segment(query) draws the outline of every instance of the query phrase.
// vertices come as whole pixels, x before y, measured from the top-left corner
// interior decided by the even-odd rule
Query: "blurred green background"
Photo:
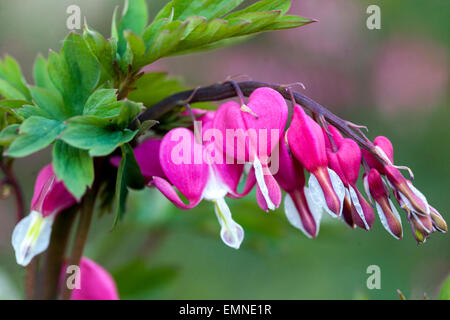
[[[90,234],[86,255],[104,266],[116,278],[121,298],[176,299],[399,299],[395,289],[400,289],[409,298],[422,299],[424,292],[435,299],[439,287],[450,272],[450,238],[445,234],[435,234],[423,245],[417,247],[403,214],[404,240],[396,241],[384,230],[378,218],[372,231],[351,230],[342,223],[327,217],[323,220],[318,239],[311,240],[289,225],[282,209],[266,214],[257,207],[254,193],[242,200],[228,200],[235,220],[245,228],[245,239],[239,251],[224,246],[219,237],[219,228],[211,203],[204,203],[190,211],[179,211],[153,189],[131,194],[126,217],[116,230],[111,231],[112,216],[96,218]],[[415,173],[417,186],[449,222],[450,153],[449,62],[450,1],[396,0],[363,1],[359,0],[294,0],[291,12],[320,21],[298,29],[258,35],[247,42],[227,48],[191,56],[164,59],[151,66],[151,70],[167,70],[172,75],[184,77],[190,86],[222,81],[229,75],[245,74],[256,80],[284,83],[300,81],[307,87],[305,93],[349,121],[367,125],[370,129],[369,136],[386,135],[394,142],[396,163],[410,166]],[[77,4],[91,26],[108,36],[114,5],[122,5],[122,1],[98,0],[71,1],[61,0],[0,0],[0,55],[11,54],[20,62],[27,79],[31,81],[31,65],[39,52],[46,56],[49,48],[58,50],[66,33],[66,8],[71,4]],[[0,201],[0,298],[23,298],[24,269],[16,265],[10,239],[15,223],[13,200]],[[36,173],[51,159],[47,150],[31,157],[17,161],[16,170],[29,202]],[[366,28],[367,8],[373,2],[381,7],[381,30],[370,30]],[[368,290],[366,268],[377,264],[381,269],[381,290]],[[152,17],[166,1],[148,1]]]

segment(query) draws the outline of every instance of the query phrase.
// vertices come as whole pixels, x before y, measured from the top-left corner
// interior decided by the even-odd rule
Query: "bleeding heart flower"
[[[264,210],[274,210],[281,203],[281,190],[274,178],[269,167],[270,157],[277,145],[286,124],[288,111],[284,98],[276,91],[270,88],[259,88],[252,92],[246,105],[240,105],[235,102],[228,102],[220,106],[213,121],[213,127],[220,131],[226,142],[219,141],[215,143],[217,148],[239,163],[252,163],[257,183],[257,200],[260,207]]]
[[[376,208],[380,219],[384,227],[391,235],[397,239],[402,239],[402,229],[401,220],[399,215],[395,207],[392,202],[389,198],[387,187],[383,181],[379,172],[374,168],[372,168],[369,173],[367,177],[368,184],[370,192],[375,202]]]
[[[294,158],[290,154],[283,135],[280,140],[279,157],[279,169],[274,177],[283,190],[287,192],[284,202],[284,208],[287,219],[294,227],[301,230],[308,238],[316,238],[319,232],[320,220],[322,215],[323,205],[319,200],[312,195],[310,189],[305,186],[305,182],[304,169],[300,163]]]
[[[72,291],[71,300],[119,300],[118,290],[114,280],[110,274],[102,267],[93,261],[85,257],[81,258],[79,272],[75,275],[80,278],[75,278],[75,287]],[[65,266],[60,278],[65,279],[66,271],[67,267]]]
[[[248,181],[243,193],[238,193],[237,188],[244,169],[243,164],[227,164],[222,154],[223,163],[219,163],[203,158],[204,151],[207,146],[198,143],[192,131],[185,128],[175,128],[168,132],[162,140],[160,150],[160,164],[167,179],[155,176],[153,178],[154,185],[172,202],[181,209],[189,209],[194,207],[203,199],[213,202],[215,206],[215,211],[221,227],[221,238],[228,246],[238,249],[244,237],[243,228],[232,219],[231,213],[224,199],[228,195],[239,197],[249,193],[254,183]],[[173,186],[186,197],[189,203],[185,204],[178,195]]]
[[[366,230],[371,230],[374,220],[374,213],[372,208],[356,187],[356,183],[359,175],[359,171],[361,163],[361,151],[357,143],[350,139],[344,139],[334,127],[329,126],[330,133],[332,138],[335,143],[337,150],[333,151],[331,142],[326,134],[323,135],[327,146],[327,150],[328,166],[336,172],[341,179],[345,187],[345,194],[343,206],[342,217],[347,224],[352,227],[357,226]]]
[[[23,266],[27,266],[33,257],[45,251],[49,244],[52,227],[52,225],[57,214],[75,204],[76,200],[66,188],[62,182],[56,179],[51,163],[41,170],[35,183],[34,192],[31,204],[31,213],[20,221],[16,226],[12,235],[12,244],[15,251],[17,263]]]
[[[382,163],[377,159],[367,150],[362,151],[367,163],[371,168],[375,168],[382,174],[386,176],[392,189],[396,191],[403,202],[408,209],[418,215],[430,215],[430,209],[427,201],[424,195],[411,184],[408,180],[403,177],[398,168],[393,165],[393,149],[392,144],[388,138],[381,136],[374,139],[375,151],[381,158],[385,160],[385,163]]]
[[[305,169],[311,172],[308,184],[311,192],[326,203],[325,209],[331,216],[336,217],[340,216],[342,211],[342,205],[345,193],[344,186],[341,180],[335,171],[327,167],[328,165],[325,143],[321,127],[310,117],[307,115],[299,105],[295,105],[292,122],[287,133],[287,138],[289,147],[293,154],[301,163]]]

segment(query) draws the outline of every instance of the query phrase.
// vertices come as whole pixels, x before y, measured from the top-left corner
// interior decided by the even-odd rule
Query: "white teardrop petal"
[[[355,191],[352,186],[349,186],[349,191],[352,202],[357,212],[364,224],[366,230],[370,229],[365,217],[364,214],[363,210],[360,203],[357,195]]]
[[[29,264],[33,257],[45,251],[49,245],[51,232],[54,219],[54,215],[43,217],[38,211],[32,211],[29,215],[22,219],[16,226],[12,235],[12,244],[15,251],[16,259],[18,264],[24,266]]]
[[[257,182],[259,188],[267,204],[267,207],[271,210],[275,210],[275,206],[270,198],[269,193],[267,186],[265,182],[263,169],[260,161],[255,155],[253,163],[253,166],[255,170],[255,175]]]
[[[399,239],[401,239],[394,234],[393,234],[389,227],[387,220],[381,207],[378,203],[378,202],[375,201],[375,203],[378,215],[383,226],[394,238]],[[400,224],[401,226],[401,220],[397,210],[390,199],[389,200],[389,204],[394,215],[396,217]]]
[[[219,222],[221,229],[220,235],[224,243],[232,248],[239,249],[240,246],[244,238],[244,232],[243,228],[232,219],[231,213],[223,197],[214,201],[215,207],[215,212]]]
[[[319,231],[320,223],[322,217],[323,211],[323,206],[315,202],[312,198],[311,193],[309,188],[305,186],[304,188],[304,192],[307,203],[310,211],[313,216],[313,217],[316,222],[317,229],[316,230],[316,237]],[[325,207],[327,207],[326,204]]]
[[[291,225],[300,230],[309,238],[313,238],[312,237],[304,228],[298,211],[290,195],[286,193],[284,204],[285,213],[288,220],[291,224]]]
[[[329,168],[328,167],[328,171],[333,188],[337,195],[339,199],[340,203],[340,211],[338,216],[341,216],[343,208],[343,202],[345,195],[345,187],[342,181],[335,171]]]
[[[336,218],[336,215],[328,208],[324,194],[318,181],[316,177],[312,174],[311,174],[308,181],[308,186],[307,188],[311,203],[316,207],[322,208],[327,213],[334,218]],[[305,195],[306,197],[306,192]]]

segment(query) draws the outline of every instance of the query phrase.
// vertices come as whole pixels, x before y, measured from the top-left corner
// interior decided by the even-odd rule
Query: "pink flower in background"
[[[77,285],[72,291],[71,300],[118,300],[119,296],[116,284],[111,275],[102,267],[93,261],[83,256],[80,263],[79,273],[76,275],[80,278],[74,280]],[[62,278],[65,278],[66,273],[62,271]],[[65,272],[66,267],[62,268]]]
[[[49,164],[40,171],[36,180],[33,197],[31,203],[31,213],[20,221],[16,226],[12,235],[12,244],[15,251],[17,263],[23,266],[28,265],[32,258],[37,255],[46,250],[48,246],[53,222],[58,213],[75,204],[76,200],[66,188],[63,183],[57,179],[51,164]]]
[[[383,46],[375,57],[373,68],[373,92],[375,101],[379,107],[388,112],[393,112],[412,109],[428,109],[439,103],[445,96],[448,89],[448,57],[445,49],[440,47],[428,39],[409,39],[402,36],[396,36]]]

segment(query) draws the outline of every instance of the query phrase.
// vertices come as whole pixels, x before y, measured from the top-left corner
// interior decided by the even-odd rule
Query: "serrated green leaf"
[[[34,83],[39,87],[45,88],[51,91],[53,91],[56,89],[51,80],[48,74],[48,64],[46,59],[40,55],[36,58],[33,68],[33,73]]]
[[[194,1],[174,0],[168,3],[158,14],[155,19],[155,21],[159,19],[168,18],[173,14],[173,20],[184,20],[191,16],[201,16],[210,19],[222,17],[243,2],[243,0],[230,0],[226,1],[220,0],[198,0]]]
[[[439,299],[442,300],[450,300],[450,276],[448,276],[445,281],[441,287],[439,295]]]
[[[215,48],[237,42],[245,37],[259,32],[298,27],[313,21],[300,17],[296,19],[292,16],[284,16],[290,6],[291,0],[268,0],[260,1],[242,10],[226,15],[236,3],[224,1],[197,1],[189,2],[176,0],[171,2],[159,13],[154,21],[143,33],[143,39],[148,51],[145,58],[147,64],[166,56],[183,54]]]
[[[291,0],[262,0],[264,1],[259,1],[248,7],[242,10],[234,12],[225,17],[229,19],[232,18],[241,17],[246,14],[251,13],[269,11],[275,11],[279,10],[283,16],[289,9],[291,4]]]
[[[56,120],[64,121],[70,116],[70,112],[66,109],[63,101],[61,96],[57,92],[53,92],[47,89],[38,87],[30,86],[30,91],[33,99],[37,106],[41,109],[47,114],[49,118]]]
[[[7,155],[11,157],[23,157],[29,155],[46,147],[53,142],[58,135],[67,127],[62,122],[45,118],[44,117],[32,116],[23,122],[20,127],[20,135],[16,138],[7,151]]]
[[[75,148],[60,140],[57,140],[53,149],[53,168],[58,179],[62,180],[67,189],[79,200],[84,195],[86,188],[91,186],[94,180],[94,174],[93,159],[89,156],[88,151]]]
[[[110,154],[119,146],[132,140],[138,131],[124,130],[120,130],[108,120],[95,116],[78,116],[67,121],[67,128],[61,136],[61,139],[74,147],[89,151],[89,156],[104,156]]]
[[[3,129],[0,133],[0,146],[9,146],[14,140],[19,135],[18,130],[20,126],[19,124],[11,124]]]
[[[66,104],[70,109],[72,115],[81,115],[86,101],[98,83],[100,76],[100,66],[97,60],[94,56],[81,36],[75,33],[70,33],[64,41],[60,56],[52,51],[49,56],[48,69],[50,77],[54,85],[60,92]]]
[[[121,146],[122,156],[118,169],[116,184],[116,191],[115,195],[116,199],[115,214],[114,220],[113,227],[115,227],[120,219],[122,219],[125,212],[126,199],[128,194],[128,187],[135,189],[140,189],[144,188],[145,184],[145,180],[134,156],[134,152],[129,144],[124,144]]]
[[[125,52],[126,46],[126,40],[123,34],[125,30],[129,30],[139,35],[141,34],[147,24],[148,18],[148,11],[147,7],[146,0],[132,0],[130,1],[126,0],[124,8],[121,19],[118,26],[118,52],[120,56]]]
[[[31,99],[30,94],[25,79],[22,74],[21,69],[19,65],[15,59],[8,55],[7,54],[2,62],[0,59],[0,78],[5,80],[22,94],[25,99]]]

